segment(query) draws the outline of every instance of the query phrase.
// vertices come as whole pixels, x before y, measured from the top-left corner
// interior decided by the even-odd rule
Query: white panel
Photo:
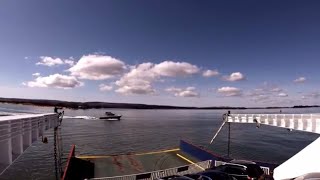
[[[320,134],[320,119],[316,119],[316,125],[315,132]]]
[[[320,144],[320,138],[319,138],[313,142],[299,152],[295,155],[277,167],[274,171],[274,175],[273,175],[275,180],[290,179],[309,173],[314,172],[320,172],[320,158],[319,154]]]
[[[280,125],[281,127],[285,127],[285,119],[281,119],[281,124]]]
[[[298,119],[298,126],[297,130],[303,130],[303,123],[302,119]]]
[[[247,116],[242,116],[241,118],[241,122],[244,123],[246,123],[247,122],[246,117]]]
[[[238,115],[237,117],[236,115],[234,123],[235,122],[240,122],[239,119]]]
[[[277,119],[276,118],[272,120],[274,121],[272,122],[273,124],[273,126],[277,126]]]
[[[306,131],[311,132],[312,132],[312,119],[307,119],[307,124]]]
[[[290,129],[294,129],[294,119],[290,119],[289,127]]]

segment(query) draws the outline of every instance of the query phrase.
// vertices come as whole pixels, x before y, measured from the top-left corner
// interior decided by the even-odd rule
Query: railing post
[[[0,151],[0,162],[1,164],[10,165],[12,162],[12,144],[10,134],[11,134],[11,130],[10,121],[4,121],[0,124],[2,124],[2,128],[1,126],[2,131],[1,135],[3,135],[3,140],[1,140]]]
[[[32,140],[31,125],[30,118],[26,119],[23,119],[23,124],[24,124],[23,129],[24,133],[23,131],[23,145],[27,147],[28,147],[32,144]]]
[[[23,120],[19,119],[20,120],[14,120],[10,122],[12,122],[11,126],[11,130],[12,132],[16,132],[15,135],[17,132],[17,136],[16,134],[15,137],[12,138],[12,152],[17,156],[23,153]]]
[[[43,136],[45,129],[45,117],[41,117],[39,123],[39,136]]]
[[[38,139],[39,133],[38,124],[39,118],[38,117],[30,119],[31,123],[32,140],[32,142],[37,141]]]
[[[232,123],[228,122],[228,159],[230,156],[230,141],[231,131],[231,127],[230,129],[231,124]]]

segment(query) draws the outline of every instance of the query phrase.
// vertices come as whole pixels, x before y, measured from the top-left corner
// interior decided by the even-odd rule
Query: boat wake
[[[98,119],[98,118],[90,116],[64,116],[64,118],[73,119],[88,119],[86,120],[93,119]]]

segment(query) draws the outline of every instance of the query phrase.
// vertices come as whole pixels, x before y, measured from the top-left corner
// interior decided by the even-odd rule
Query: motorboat
[[[105,112],[105,116],[100,117],[99,119],[112,120],[120,120],[122,116],[123,115],[118,115],[111,112]]]

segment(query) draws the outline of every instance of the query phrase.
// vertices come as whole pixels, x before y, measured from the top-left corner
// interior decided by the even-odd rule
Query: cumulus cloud
[[[267,95],[265,95],[261,94],[261,95],[256,96],[252,99],[257,102],[266,101],[270,99],[271,98]]]
[[[116,81],[116,84],[119,88],[115,91],[123,94],[154,94],[155,90],[151,84],[156,81],[161,81],[161,77],[174,77],[191,75],[196,73],[200,70],[197,66],[184,62],[179,62],[165,61],[158,64],[149,63],[151,62],[144,63],[131,67],[129,72],[123,75],[120,80]]]
[[[120,80],[116,81],[116,85],[120,87],[115,91],[122,94],[151,94],[155,93],[155,91],[151,84],[152,84],[153,80],[154,82],[158,76],[155,72],[152,71],[153,65],[154,67],[153,63],[143,63],[136,66],[132,66],[130,72],[129,72],[122,76]]]
[[[40,73],[36,72],[38,73],[33,73],[32,76],[36,76],[36,77],[40,76]]]
[[[64,64],[68,64],[69,66],[73,66],[74,65],[74,61],[69,59],[65,60],[64,59]]]
[[[224,76],[223,78],[224,80],[233,82],[236,81],[241,81],[246,79],[244,75],[242,73],[238,72],[233,72],[235,73],[232,73],[228,76]]]
[[[199,97],[199,93],[196,92],[196,88],[194,87],[188,87],[184,89],[180,88],[171,87],[164,90],[166,91],[174,94],[174,96],[181,97]]]
[[[305,93],[302,97],[302,99],[318,99],[320,97],[320,93],[318,92],[311,92],[309,93]]]
[[[52,67],[50,66],[60,65],[64,64],[63,60],[59,58],[55,58],[47,56],[42,56],[40,57],[41,61],[36,63],[36,65],[40,65],[47,66]]]
[[[251,98],[249,99],[252,100],[256,102],[264,102],[270,99],[271,92],[269,92],[271,91],[265,88],[257,88],[253,90],[248,93],[247,96]]]
[[[217,92],[218,93],[219,93],[224,96],[228,97],[233,96],[241,96],[242,94],[242,93],[241,89],[234,87],[222,87],[218,89]]]
[[[37,77],[34,81],[31,81],[23,83],[25,85],[29,87],[41,87],[46,88],[51,87],[56,88],[69,89],[85,85],[74,77],[72,76],[63,75],[59,74],[54,74],[44,77],[40,77],[42,76]]]
[[[277,87],[275,88],[270,89],[271,92],[279,92],[284,91],[280,88]]]
[[[253,97],[259,96],[262,95],[271,94],[269,92],[264,89],[258,88],[256,89],[255,89],[249,92],[248,95],[248,96]]]
[[[219,74],[218,70],[208,70],[204,71],[202,75],[205,77],[211,77],[219,75]]]
[[[288,97],[288,94],[284,93],[279,93],[278,96],[281,97]]]
[[[86,55],[81,57],[79,61],[73,66],[68,70],[71,72],[71,75],[79,77],[80,79],[97,80],[102,80],[112,78],[117,75],[119,75],[123,73],[126,68],[125,63],[118,59],[114,58],[110,56],[100,55]]]
[[[284,90],[276,85],[270,84],[266,82],[264,82],[263,85],[258,88],[257,88],[253,90],[248,93],[248,96],[255,97],[257,97],[263,95],[272,95],[274,92],[275,94],[278,93],[285,91]]]
[[[170,77],[185,76],[195,74],[199,72],[199,68],[196,66],[186,62],[178,62],[168,61],[164,61],[163,63],[157,64],[153,67],[153,71],[159,75],[164,76]]]
[[[102,91],[111,91],[113,88],[113,86],[104,84],[100,84],[99,86],[99,90]]]
[[[296,83],[302,83],[306,81],[306,78],[304,77],[300,77],[296,79],[293,81]]]

